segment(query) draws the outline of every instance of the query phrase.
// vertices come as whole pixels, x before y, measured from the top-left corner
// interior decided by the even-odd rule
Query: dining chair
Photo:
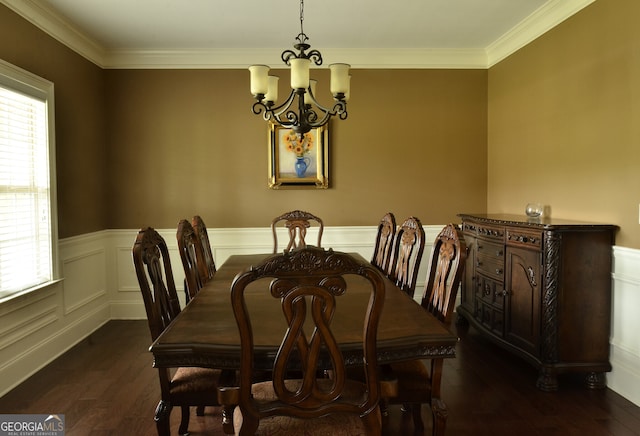
[[[379,435],[381,431],[381,416],[378,404],[380,394],[376,360],[376,334],[384,301],[385,287],[381,273],[369,264],[360,262],[347,254],[315,247],[308,247],[272,256],[236,277],[231,288],[231,301],[240,334],[241,354],[238,405],[234,412],[234,427],[238,435],[305,434],[357,435]],[[251,295],[257,283],[268,283],[270,293],[281,305],[284,322],[277,319],[272,321],[283,325],[281,345],[272,364],[272,380],[258,383],[252,383],[255,350],[260,344],[254,342],[253,320],[256,313],[247,309],[252,307]],[[331,322],[334,315],[339,316],[341,309],[349,314],[361,309],[364,328],[360,327],[366,377],[364,383],[347,379],[344,359],[332,330]],[[349,292],[345,279],[346,275],[355,275],[366,281],[368,293],[362,300],[341,297]],[[332,370],[332,378],[322,376],[327,368]]]
[[[156,340],[159,335],[165,330],[181,311],[176,289],[166,241],[155,229],[148,227],[139,231],[132,250],[134,266],[144,303],[152,341]],[[182,415],[179,430],[180,435],[188,434],[190,407],[218,406],[217,392],[221,371],[207,368],[190,367],[188,368],[178,368],[172,371],[168,368],[158,368],[161,395],[161,399],[156,409],[154,418],[159,436],[170,436],[170,424],[169,420],[172,408],[176,406],[181,407]]]
[[[373,256],[371,262],[375,266],[386,274],[388,273],[393,247],[394,238],[396,231],[396,223],[395,216],[390,211],[382,217],[378,227]]]
[[[415,217],[409,217],[399,227],[395,235],[393,251],[389,267],[389,277],[395,284],[412,297],[414,295],[417,277],[424,249],[425,241],[425,232],[419,219]]]
[[[204,256],[204,262],[198,263],[198,268],[200,272],[200,277],[204,284],[212,278],[216,272],[216,267],[210,242],[206,226],[203,220],[199,215],[194,215],[192,219],[191,223],[200,242],[202,248],[202,252]]]
[[[187,302],[194,298],[204,284],[203,281],[202,271],[198,268],[198,264],[202,265],[204,262],[204,255],[200,240],[196,234],[194,228],[188,220],[183,219],[179,221],[176,234],[178,248],[185,275],[186,291]]]
[[[288,231],[289,239],[288,244],[284,251],[289,251],[293,249],[306,247],[306,243],[305,239],[307,231],[313,222],[317,224],[318,231],[317,246],[320,248],[323,231],[323,223],[320,218],[308,212],[297,210],[293,210],[285,213],[273,219],[271,226],[274,242],[273,254],[278,252],[278,246],[277,229],[283,225]]]
[[[421,303],[422,307],[435,316],[446,325],[450,325],[456,298],[463,274],[467,256],[467,247],[459,227],[453,223],[444,227],[435,240],[429,264],[429,270]],[[390,364],[389,377],[398,382],[393,397],[382,398],[383,408],[388,404],[403,404],[403,411],[411,411],[416,431],[422,431],[424,427],[421,415],[421,403],[431,404],[433,420],[432,435],[443,435],[446,426],[447,412],[446,406],[440,397],[440,385],[443,366],[442,359],[429,360],[415,360]]]

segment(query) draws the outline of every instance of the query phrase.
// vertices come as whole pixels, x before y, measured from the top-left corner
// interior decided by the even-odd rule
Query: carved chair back
[[[147,227],[139,231],[132,250],[134,264],[138,281],[143,298],[152,340],[156,339],[181,312],[166,242],[154,228]],[[178,430],[179,434],[188,434],[190,406],[197,406],[199,415],[204,414],[204,406],[218,406],[217,393],[220,371],[208,368],[179,368],[172,370],[159,366],[158,371],[161,395],[161,399],[156,409],[154,418],[159,435],[169,435],[171,410],[175,406],[181,407],[182,418]]]
[[[398,229],[395,236],[393,253],[391,262],[389,268],[389,276],[396,284],[399,287],[413,297],[420,263],[424,249],[425,241],[425,232],[419,219],[415,217],[408,217]]]
[[[168,249],[165,241],[155,229],[148,227],[139,231],[133,247],[133,259],[137,277],[144,303],[152,339],[155,340],[181,311],[173,276]]]
[[[273,256],[236,277],[231,287],[231,302],[240,333],[241,351],[239,405],[242,416],[243,434],[253,434],[261,419],[276,415],[301,418],[313,418],[335,413],[351,413],[361,417],[367,429],[378,429],[366,434],[379,433],[380,419],[378,406],[379,392],[376,358],[376,334],[384,300],[385,287],[381,274],[368,263],[359,262],[347,254],[314,247],[308,247]],[[261,401],[252,384],[254,369],[254,332],[251,321],[252,315],[247,307],[248,294],[257,290],[246,291],[251,283],[267,278],[270,295],[280,300],[284,317],[282,342],[272,367],[272,382],[267,382],[273,391]],[[349,292],[347,275],[357,275],[366,280],[369,293],[360,302],[364,319],[362,343],[366,384],[356,383],[360,387],[356,401],[344,391],[355,382],[346,380],[344,359],[332,331],[331,323],[338,304],[347,304],[340,297]],[[324,371],[331,371],[332,377],[317,377]],[[289,377],[293,373],[302,377],[293,380]],[[350,314],[354,306],[344,306]]]
[[[179,251],[185,275],[186,288],[189,301],[199,292],[205,282],[202,275],[204,272],[197,267],[204,264],[204,255],[200,240],[196,234],[194,229],[190,222],[183,218],[178,224],[176,236]]]
[[[457,225],[451,223],[444,227],[437,237],[433,246],[431,258],[429,264],[429,272],[425,286],[425,292],[422,299],[422,306],[443,322],[450,323],[457,294],[463,275],[467,256],[467,247],[461,231]]]
[[[393,248],[394,237],[396,232],[396,222],[393,213],[387,212],[382,218],[379,224],[375,244],[374,251],[371,263],[386,274],[389,269],[389,264],[391,259]]]
[[[318,228],[317,246],[321,247],[321,242],[323,230],[323,223],[320,218],[308,212],[298,210],[294,210],[283,214],[273,219],[271,226],[274,242],[273,254],[278,252],[278,242],[277,231],[278,227],[283,226],[287,229],[289,238],[288,244],[284,250],[286,252],[294,249],[307,247],[305,239],[307,231],[311,226],[314,221]]]
[[[196,215],[192,219],[191,223],[200,242],[200,243],[204,257],[203,262],[198,263],[198,267],[203,285],[211,279],[216,272],[216,267],[206,226],[200,215]]]

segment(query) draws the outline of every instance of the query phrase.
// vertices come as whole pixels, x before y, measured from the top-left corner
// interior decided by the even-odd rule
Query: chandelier
[[[310,50],[309,39],[303,30],[304,0],[300,0],[300,32],[296,38],[297,42],[293,46],[298,52],[291,50],[282,51],[281,57],[282,61],[291,68],[291,93],[284,103],[276,105],[278,90],[278,77],[269,75],[269,67],[265,65],[253,65],[249,67],[251,82],[251,92],[256,100],[252,108],[254,114],[263,114],[264,120],[274,122],[282,127],[294,130],[297,134],[302,135],[314,128],[320,127],[326,124],[330,118],[336,115],[343,120],[347,118],[347,112],[346,103],[349,97],[350,78],[349,71],[350,65],[342,63],[329,65],[331,75],[330,90],[334,99],[333,107],[329,108],[321,105],[315,98],[317,80],[310,80],[309,71],[312,60],[317,66],[322,65],[322,54],[316,49]],[[297,97],[297,113],[294,103]]]

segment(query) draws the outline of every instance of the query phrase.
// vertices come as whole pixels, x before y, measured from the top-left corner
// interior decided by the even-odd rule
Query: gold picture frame
[[[328,135],[329,131],[327,125],[312,129],[301,138],[291,129],[280,126],[274,123],[270,123],[269,136],[269,185],[270,189],[295,188],[309,188],[328,189],[328,156],[329,144]]]

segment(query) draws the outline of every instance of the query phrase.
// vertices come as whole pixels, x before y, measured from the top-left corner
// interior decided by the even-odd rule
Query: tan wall
[[[570,19],[489,70],[488,175],[488,210],[494,212],[523,212],[527,202],[538,201],[550,206],[554,217],[613,223],[621,227],[616,239],[617,245],[640,249],[639,203],[640,198],[640,31],[637,20],[640,15],[640,3],[636,0],[599,0]]]
[[[4,5],[0,5],[0,58],[53,82],[55,89],[56,144],[59,236],[63,238],[107,228],[107,194],[105,181],[108,177],[105,164],[106,156],[104,85],[104,71],[45,34],[9,10]]]
[[[412,214],[427,224],[457,221],[455,214],[464,211],[484,211],[486,201],[486,70],[354,70],[348,120],[332,122],[330,133],[330,188],[326,190],[272,190],[267,187],[267,123],[251,112],[252,98],[249,92],[249,75],[247,70],[110,70],[106,72],[109,104],[109,158],[110,228],[133,228],[149,225],[165,228],[176,226],[178,219],[200,213],[210,227],[256,227],[268,225],[273,217],[293,208],[307,210],[322,217],[327,225],[374,225],[385,212],[393,211],[400,220]],[[287,92],[288,72],[278,71],[281,78],[280,99]],[[313,72],[325,86],[329,79],[326,69]],[[329,90],[318,88],[319,99],[329,104]]]
[[[429,225],[457,221],[456,212],[484,212],[486,205],[487,70],[354,70],[348,120],[332,123],[330,135],[330,189],[273,191],[267,188],[267,123],[250,112],[252,101],[248,88],[249,79],[247,70],[102,70],[0,5],[0,58],[55,82],[56,110],[59,236],[63,238],[108,228],[174,227],[179,219],[200,213],[210,227],[251,227],[268,225],[272,217],[292,208],[306,209],[322,217],[328,225],[374,225],[385,212],[393,211],[400,220],[413,214]],[[327,69],[313,72],[322,81],[318,91],[321,101],[328,103]],[[289,72],[281,71],[281,97],[286,93]]]

